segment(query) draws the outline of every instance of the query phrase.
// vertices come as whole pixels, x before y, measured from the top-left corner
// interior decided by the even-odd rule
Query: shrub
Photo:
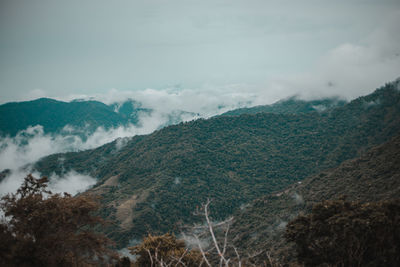
[[[335,266],[400,266],[400,202],[397,200],[363,204],[340,200],[336,201],[329,201],[323,202],[314,206],[311,214],[298,217],[287,225],[286,234],[286,238],[290,241],[295,242],[299,262],[309,266],[318,266],[322,265]]]
[[[25,179],[23,184],[15,194],[9,194],[1,199],[0,206],[5,216],[0,225],[1,244],[0,265],[5,266],[86,266],[103,264],[111,262],[116,256],[109,248],[111,241],[102,235],[95,232],[94,227],[103,221],[92,214],[99,206],[93,197],[85,196],[73,197],[66,193],[62,194],[54,194],[46,190],[48,179],[44,177],[38,180],[29,174]]]

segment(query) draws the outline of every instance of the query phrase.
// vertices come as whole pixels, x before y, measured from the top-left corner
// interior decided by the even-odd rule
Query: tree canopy
[[[1,199],[0,207],[4,214],[0,226],[0,237],[2,241],[0,247],[0,265],[7,266],[96,266],[110,262],[116,257],[110,248],[112,242],[101,234],[95,232],[93,228],[104,222],[98,217],[92,214],[98,209],[98,204],[95,198],[88,196],[81,196],[73,197],[67,193],[61,194],[54,194],[46,189],[48,181],[46,177],[36,179],[32,175],[28,175],[21,186],[15,194],[9,194]]]
[[[336,201],[326,201],[314,206],[312,213],[306,216],[299,216],[288,224],[286,234],[287,240],[295,242],[298,255],[298,261],[306,266],[400,266],[400,202],[395,200],[362,204],[355,202],[349,202],[341,200]]]

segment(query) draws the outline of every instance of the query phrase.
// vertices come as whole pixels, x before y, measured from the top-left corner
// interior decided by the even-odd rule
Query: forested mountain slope
[[[235,217],[235,222],[231,230],[236,246],[251,254],[257,251],[270,251],[274,257],[279,258],[282,262],[293,260],[294,248],[283,237],[286,223],[291,220],[299,214],[306,214],[310,212],[313,205],[325,200],[333,200],[343,198],[349,201],[370,202],[385,200],[400,199],[400,134],[385,144],[373,148],[364,153],[361,157],[343,162],[339,167],[321,172],[320,174],[309,177],[297,183],[282,191],[265,196],[254,201],[244,209],[237,213]],[[262,259],[266,255],[260,255]]]
[[[253,107],[236,109],[224,113],[220,116],[236,116],[244,114],[254,114],[262,112],[267,113],[292,114],[297,114],[315,112],[324,112],[328,111],[333,108],[342,106],[346,104],[346,101],[342,100],[339,98],[327,98],[318,100],[314,100],[308,101],[299,99],[295,97],[292,97],[287,99],[281,100],[273,104],[269,105],[262,105]]]
[[[373,94],[359,98],[343,106],[324,113],[314,112],[302,114],[283,114],[261,113],[253,115],[223,116],[206,120],[201,119],[164,128],[150,135],[133,137],[121,148],[118,140],[93,150],[48,156],[36,164],[36,169],[46,175],[54,172],[61,173],[73,169],[79,172],[87,173],[99,179],[99,184],[89,191],[102,195],[103,205],[102,215],[114,222],[107,230],[108,234],[122,246],[126,245],[131,238],[139,238],[148,232],[159,233],[178,230],[181,225],[195,222],[193,211],[209,197],[213,199],[213,213],[218,220],[232,214],[240,207],[261,196],[284,189],[288,185],[328,168],[335,167],[345,160],[353,158],[375,145],[385,142],[400,131],[400,94],[397,83],[391,83],[377,90]]]

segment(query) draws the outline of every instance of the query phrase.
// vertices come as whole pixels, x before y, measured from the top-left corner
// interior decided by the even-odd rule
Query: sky
[[[192,96],[208,94],[223,99],[228,95],[241,96],[238,101],[249,101],[254,104],[270,103],[281,98],[296,94],[311,98],[335,95],[351,98],[372,92],[376,88],[400,76],[400,0],[349,0],[345,1],[309,0],[203,0],[199,1],[191,0],[68,0],[0,0],[0,103],[32,99],[45,96],[68,100],[78,97],[84,98],[94,96],[105,101],[123,96],[162,92],[169,96],[183,94]]]

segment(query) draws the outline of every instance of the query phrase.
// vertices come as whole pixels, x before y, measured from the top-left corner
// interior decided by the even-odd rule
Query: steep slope
[[[262,105],[253,107],[236,109],[224,113],[220,116],[236,116],[244,114],[254,114],[262,112],[267,113],[292,114],[297,114],[315,112],[323,112],[328,111],[333,108],[343,106],[347,102],[338,98],[329,98],[317,100],[307,101],[299,99],[295,97],[291,97],[291,98],[279,101],[273,104],[269,105]]]
[[[266,196],[256,200],[243,210],[237,214],[231,233],[235,238],[235,242],[238,247],[250,253],[262,252],[261,258],[265,257],[265,251],[271,251],[274,257],[278,258],[283,262],[293,259],[294,250],[291,245],[286,242],[282,236],[287,222],[299,214],[310,212],[313,205],[324,200],[332,200],[344,197],[350,201],[368,202],[400,198],[400,134],[388,142],[366,152],[359,158],[346,161],[336,168],[324,171],[317,175],[307,178],[301,182],[295,184],[283,191]]]
[[[368,96],[357,99],[344,106],[325,113],[287,114],[260,113],[253,115],[225,116],[204,120],[199,120],[168,127],[146,136],[137,136],[128,141],[125,146],[120,147],[116,141],[96,149],[82,152],[53,155],[37,163],[36,168],[44,174],[59,173],[73,169],[79,172],[87,173],[99,179],[98,185],[90,191],[99,194],[103,197],[103,216],[115,222],[106,232],[121,246],[126,245],[131,238],[139,238],[148,232],[162,232],[179,230],[180,225],[195,222],[193,211],[209,197],[213,199],[213,213],[216,219],[221,219],[231,214],[240,207],[259,197],[284,188],[291,183],[301,180],[324,169],[337,166],[345,160],[353,158],[372,146],[386,141],[400,131],[400,93],[397,89],[398,83],[391,83]]]
[[[0,105],[0,136],[9,135],[14,136],[20,131],[25,129],[30,126],[43,125],[45,133],[51,133],[58,132],[67,125],[85,128],[89,131],[94,131],[97,127],[101,126],[105,128],[113,127],[129,123],[138,123],[138,112],[151,112],[148,110],[140,108],[140,104],[133,101],[127,101],[122,104],[120,108],[121,112],[116,111],[116,104],[109,106],[97,101],[80,101],[64,102],[46,98],[41,98],[36,100],[23,102],[16,102]]]

